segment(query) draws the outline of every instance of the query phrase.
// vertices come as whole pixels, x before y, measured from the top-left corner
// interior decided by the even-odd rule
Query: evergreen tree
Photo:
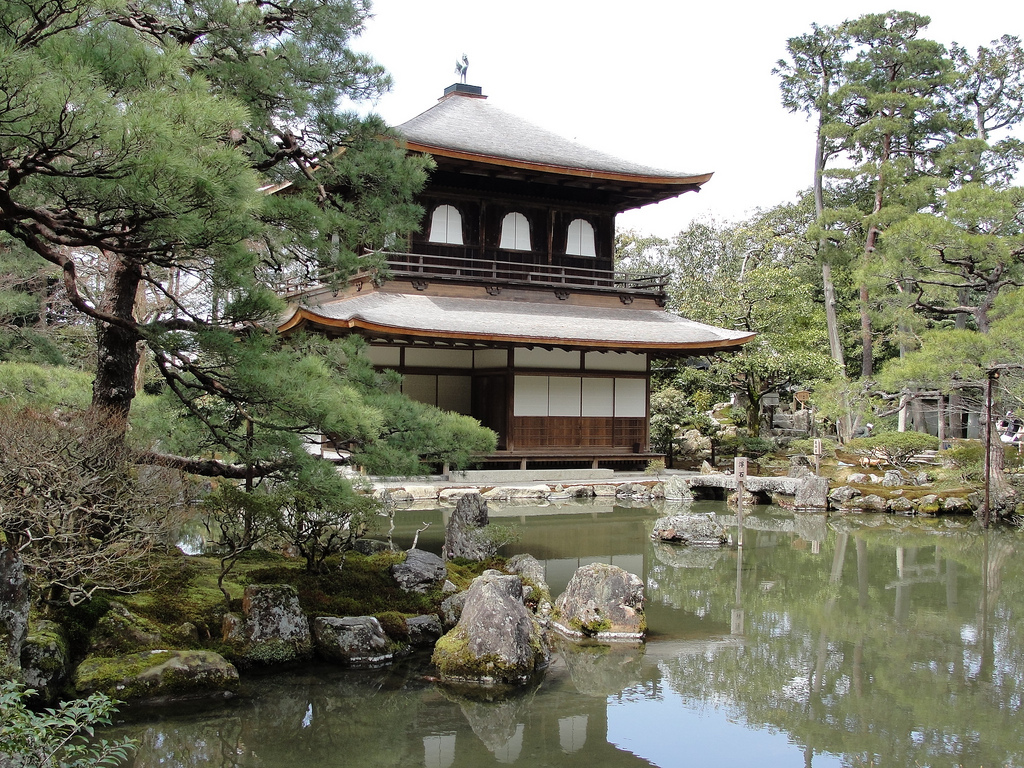
[[[159,372],[165,391],[177,396],[179,421],[142,460],[203,474],[252,479],[275,471],[294,474],[308,459],[300,434],[332,434],[365,451],[377,470],[418,463],[422,446],[407,441],[390,452],[368,448],[390,438],[386,397],[396,389],[394,380],[368,384],[358,347],[280,340],[273,329],[283,306],[277,289],[289,279],[337,279],[370,264],[360,253],[418,225],[420,210],[411,200],[425,178],[428,161],[407,156],[381,119],[340,112],[342,102],[374,97],[390,85],[381,67],[349,46],[370,14],[365,0],[288,0],[274,4],[144,0],[140,2],[14,0],[0,7],[0,90],[5,98],[0,128],[0,225],[10,257],[26,265],[34,255],[56,268],[67,303],[97,328],[92,408],[118,425],[130,411],[145,368]],[[415,418],[432,419],[436,428],[461,435],[455,458],[494,444],[490,436],[467,419],[435,417],[425,408]],[[436,445],[427,458],[449,458]]]

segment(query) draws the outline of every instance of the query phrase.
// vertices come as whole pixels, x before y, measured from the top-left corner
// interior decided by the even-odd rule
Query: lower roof
[[[293,307],[279,328],[282,333],[306,327],[335,332],[356,332],[376,338],[475,343],[490,345],[524,345],[697,354],[734,349],[754,338],[754,334],[720,328],[684,319],[663,310],[600,307],[571,304],[548,304],[489,299],[385,293],[375,292],[320,305]]]

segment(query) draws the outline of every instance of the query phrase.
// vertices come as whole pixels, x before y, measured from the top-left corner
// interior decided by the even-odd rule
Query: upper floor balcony
[[[666,274],[598,269],[573,263],[551,264],[540,254],[509,250],[480,248],[446,245],[439,247],[422,249],[433,253],[408,253],[393,251],[367,252],[368,272],[374,272],[379,278],[396,280],[458,283],[573,290],[652,298],[663,304],[670,275]],[[281,285],[281,292],[288,298],[314,291],[330,282],[329,276],[323,276],[321,280],[299,277],[290,278]]]

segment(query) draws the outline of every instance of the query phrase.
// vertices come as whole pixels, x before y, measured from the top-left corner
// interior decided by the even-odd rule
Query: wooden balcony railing
[[[367,261],[384,262],[391,277],[397,278],[562,288],[575,288],[658,297],[664,296],[668,280],[668,274],[624,272],[597,269],[565,264],[552,264],[531,262],[527,254],[510,251],[496,251],[487,254],[488,258],[434,254],[417,254],[385,251],[367,253]],[[281,283],[280,292],[289,297],[314,290],[330,282],[329,275],[318,281],[305,278],[292,278]]]

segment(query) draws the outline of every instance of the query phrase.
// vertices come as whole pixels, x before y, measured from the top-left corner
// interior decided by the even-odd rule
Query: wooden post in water
[[[737,542],[737,547],[742,548],[743,544],[744,491],[744,482],[747,476],[747,457],[736,456],[734,462],[734,475],[736,480],[737,494],[737,517],[738,521]]]

